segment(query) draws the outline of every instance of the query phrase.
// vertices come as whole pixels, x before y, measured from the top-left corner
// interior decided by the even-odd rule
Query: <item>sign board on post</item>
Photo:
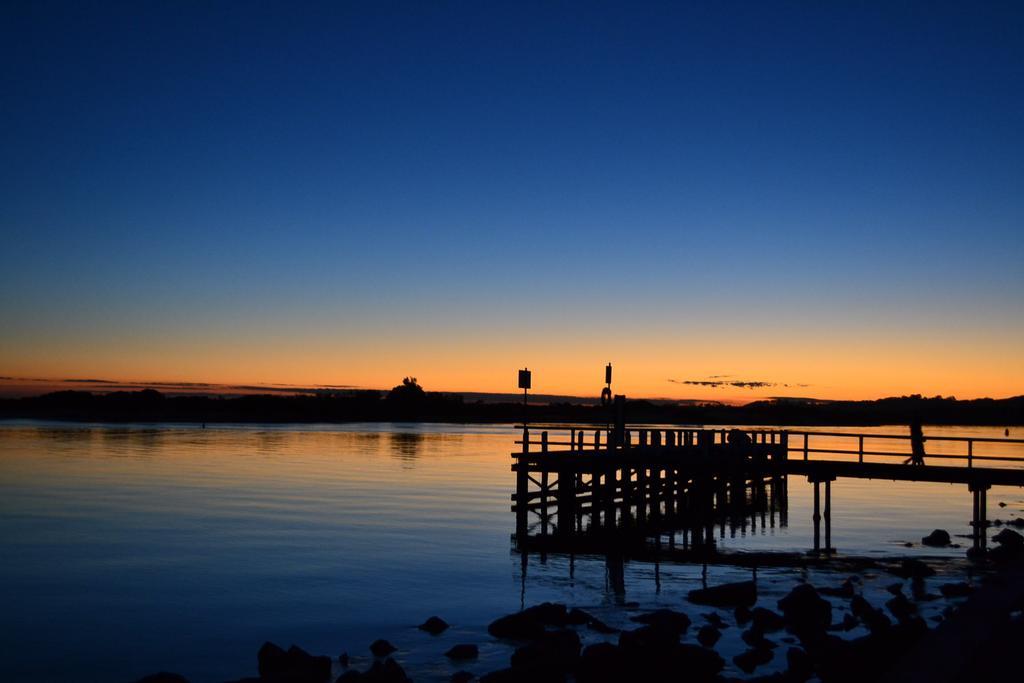
[[[527,369],[523,369],[518,371],[518,385],[520,389],[526,390],[531,388],[531,372]]]

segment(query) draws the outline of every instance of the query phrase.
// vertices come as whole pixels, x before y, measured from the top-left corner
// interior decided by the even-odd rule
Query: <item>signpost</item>
[[[528,391],[531,387],[531,371],[525,368],[518,371],[518,385],[524,392],[524,415],[523,417],[524,429],[526,424],[528,397]]]

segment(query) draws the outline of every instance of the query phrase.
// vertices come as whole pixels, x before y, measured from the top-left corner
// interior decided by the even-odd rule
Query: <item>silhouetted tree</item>
[[[387,401],[394,401],[404,403],[420,403],[425,399],[426,393],[418,383],[416,377],[407,376],[402,380],[402,384],[398,385],[391,389],[387,397]]]

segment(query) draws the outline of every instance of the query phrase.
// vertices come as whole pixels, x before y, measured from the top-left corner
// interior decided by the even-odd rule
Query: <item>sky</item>
[[[0,377],[390,387],[409,374],[432,390],[515,391],[516,369],[529,366],[537,392],[597,395],[606,362],[614,362],[616,391],[634,396],[731,399],[794,396],[858,399],[907,394],[1004,397],[1024,393],[1024,9],[1021,3],[799,2],[619,3],[596,2],[65,3],[13,1],[0,10]]]

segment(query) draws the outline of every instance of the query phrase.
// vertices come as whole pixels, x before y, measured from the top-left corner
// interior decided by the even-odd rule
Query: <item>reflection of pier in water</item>
[[[621,423],[613,430],[554,427],[565,435],[558,439],[541,430],[539,440],[531,440],[529,429],[523,428],[522,451],[513,453],[517,484],[512,508],[516,515],[516,546],[519,551],[643,555],[662,550],[679,559],[705,559],[715,551],[715,530],[721,538],[727,532],[787,525],[787,482],[790,475],[806,476],[813,485],[813,552],[831,553],[831,482],[840,477],[965,484],[974,497],[973,530],[975,552],[986,548],[987,490],[993,485],[1024,486],[1024,440],[969,437],[929,437],[947,449],[962,446],[963,453],[936,453],[927,457],[944,464],[921,466],[901,464],[910,451],[885,449],[875,443],[909,445],[909,438],[899,435],[747,429],[727,430],[659,428],[627,430]],[[987,448],[1015,450],[981,452]]]

